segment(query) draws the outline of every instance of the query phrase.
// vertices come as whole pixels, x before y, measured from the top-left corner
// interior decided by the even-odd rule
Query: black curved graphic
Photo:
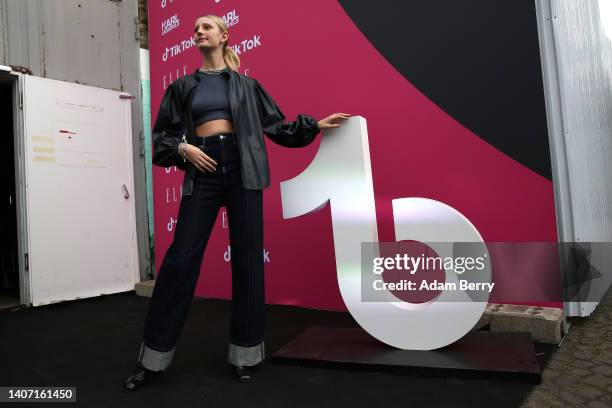
[[[388,61],[408,80],[435,103],[478,136],[509,156],[546,178],[551,180],[551,168],[535,8],[534,1],[498,0],[445,0],[393,1],[339,0],[340,4],[359,29]]]

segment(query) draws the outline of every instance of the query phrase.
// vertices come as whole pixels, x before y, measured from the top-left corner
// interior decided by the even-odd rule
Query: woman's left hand
[[[344,120],[348,119],[352,115],[344,113],[335,113],[331,115],[319,121],[318,120],[318,125],[319,129],[323,129],[334,128],[339,127]]]

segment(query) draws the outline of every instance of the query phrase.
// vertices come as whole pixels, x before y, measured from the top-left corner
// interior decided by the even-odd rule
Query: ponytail
[[[227,42],[226,42],[223,47],[223,58],[226,65],[231,69],[235,71],[237,71],[240,66],[240,60],[234,49],[228,46]]]

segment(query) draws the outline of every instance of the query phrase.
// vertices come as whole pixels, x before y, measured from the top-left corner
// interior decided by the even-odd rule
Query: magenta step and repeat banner
[[[448,0],[431,5],[420,2],[309,0],[148,0],[152,124],[166,87],[180,76],[190,74],[202,64],[201,56],[191,38],[196,17],[210,13],[222,17],[229,27],[229,42],[241,59],[240,73],[256,78],[277,103],[289,121],[302,112],[319,119],[338,111],[362,117],[366,120],[379,242],[396,242],[392,200],[405,197],[421,197],[444,203],[468,218],[486,242],[557,242],[556,221],[534,4],[515,5],[504,11],[485,2],[477,9],[465,10]],[[302,149],[283,148],[266,139],[272,183],[264,192],[266,303],[334,310],[346,310],[338,285],[330,205],[294,218],[283,219],[280,183],[298,176],[312,163],[324,136],[320,133],[312,144]],[[153,166],[155,255],[158,269],[173,237],[181,194],[183,171]],[[231,299],[231,279],[228,225],[225,210],[221,209],[204,257],[195,295]],[[520,304],[519,299],[507,298],[493,292],[491,301]],[[543,300],[534,304],[562,307],[561,302]],[[544,270],[529,271],[520,285],[530,285],[527,279]],[[555,279],[555,275],[536,277],[542,280]],[[448,9],[440,14],[440,3]]]

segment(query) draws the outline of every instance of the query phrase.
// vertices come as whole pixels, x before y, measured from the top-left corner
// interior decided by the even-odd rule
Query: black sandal
[[[260,369],[264,364],[265,360],[263,360],[252,366],[236,366],[228,362],[228,366],[232,372],[240,382],[250,382],[254,380],[254,373]]]
[[[128,377],[125,381],[124,386],[124,390],[132,391],[142,386],[147,383],[151,382],[154,378],[158,377],[161,372],[152,371],[146,368],[139,362],[133,374]]]
[[[251,382],[253,379],[253,371],[251,367],[245,366],[237,366],[235,367],[234,368],[234,372],[240,382]]]

